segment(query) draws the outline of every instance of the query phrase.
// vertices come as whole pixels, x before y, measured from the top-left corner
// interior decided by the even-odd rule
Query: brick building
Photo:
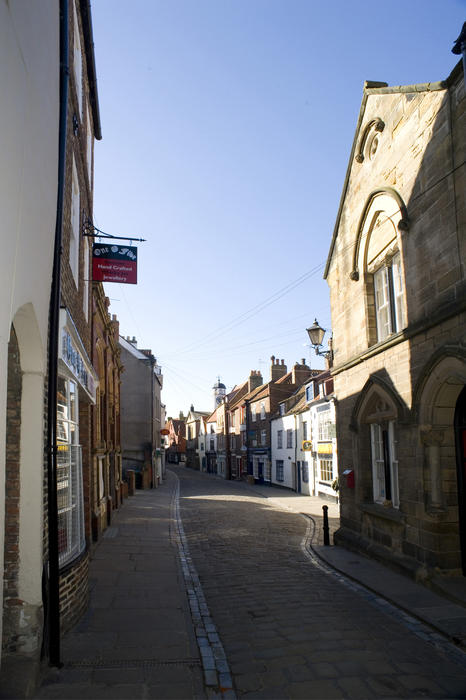
[[[246,410],[245,415],[246,421],[248,473],[258,482],[271,482],[271,418],[277,412],[279,403],[293,394],[311,375],[311,370],[304,361],[295,364],[289,373],[283,359],[279,360],[272,356],[271,358],[270,381],[255,388],[245,396]]]
[[[181,412],[179,419],[173,419],[168,416],[167,429],[169,432],[166,440],[167,444],[165,451],[166,462],[179,464],[178,463],[186,461],[186,425],[185,418]]]
[[[102,138],[97,94],[91,18],[88,4],[83,0],[75,0],[69,7],[69,35],[70,39],[65,184],[61,268],[61,302],[58,353],[57,418],[58,461],[57,468],[61,627],[64,631],[77,621],[88,605],[88,545],[92,537],[92,408],[96,402],[96,393],[99,379],[91,360],[92,291],[90,281],[91,239],[83,235],[93,212],[93,140]]]
[[[247,475],[247,434],[246,427],[247,397],[253,390],[262,385],[263,379],[260,371],[252,370],[247,381],[240,385],[228,405],[228,411],[229,419],[228,423],[229,431],[229,444],[230,450],[229,455],[231,479],[241,478]]]
[[[466,283],[464,262],[466,258],[466,109],[463,68],[460,62],[447,79],[436,83],[391,87],[383,83],[365,82],[362,103],[325,274],[330,288],[334,352],[333,374],[338,408],[337,424],[341,495],[341,525],[335,541],[362,550],[420,576],[436,571],[466,573],[466,498],[464,477],[466,402]],[[346,469],[354,472],[354,488],[341,477]]]
[[[5,503],[1,498],[0,527],[7,523],[7,535],[1,550],[5,565],[2,646],[2,692],[18,697],[32,693],[36,680],[41,647],[48,620],[43,598],[51,590],[47,576],[50,571],[48,510],[50,486],[47,481],[48,455],[56,455],[57,512],[58,538],[59,592],[51,594],[60,611],[61,630],[67,629],[85,609],[88,596],[88,545],[91,534],[90,512],[91,456],[91,407],[94,403],[98,378],[91,361],[91,322],[90,243],[82,234],[86,218],[92,219],[93,139],[101,138],[89,3],[75,0],[65,7],[53,2],[38,6],[12,0],[0,7],[0,23],[8,40],[0,45],[1,83],[8,87],[8,108],[0,110],[0,128],[10,150],[3,153],[1,166],[2,240],[10,251],[20,251],[20,255],[5,255],[6,266],[1,275],[4,304],[1,338],[10,338],[8,345],[0,344],[7,389],[0,397],[0,423],[8,428],[1,431],[0,474],[4,484],[6,462],[8,480]],[[57,364],[57,421],[46,393],[54,387]],[[55,442],[49,443],[51,429]]]
[[[120,387],[123,368],[120,356],[119,339],[119,324],[114,314],[111,318],[108,310],[110,303],[104,292],[102,283],[93,282],[92,361],[99,379],[96,402],[92,409],[92,475],[90,487],[90,509],[92,536],[94,541],[98,540],[100,535],[111,522],[112,510],[119,507],[122,499],[122,460],[120,440]]]

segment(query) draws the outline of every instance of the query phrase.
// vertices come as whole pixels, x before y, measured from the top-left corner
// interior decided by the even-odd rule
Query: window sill
[[[391,506],[385,506],[375,503],[367,503],[365,504],[360,504],[360,509],[364,512],[370,515],[401,524],[404,524],[405,518],[403,514],[397,509]]]

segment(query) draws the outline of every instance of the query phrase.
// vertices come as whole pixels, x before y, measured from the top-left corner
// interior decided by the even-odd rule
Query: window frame
[[[275,475],[276,481],[280,483],[284,482],[284,460],[276,460],[275,463]]]

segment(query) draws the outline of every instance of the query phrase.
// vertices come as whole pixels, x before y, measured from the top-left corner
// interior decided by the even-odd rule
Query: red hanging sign
[[[137,248],[134,247],[110,244],[93,243],[93,254],[92,277],[93,281],[108,282],[117,282],[127,284],[137,284]]]

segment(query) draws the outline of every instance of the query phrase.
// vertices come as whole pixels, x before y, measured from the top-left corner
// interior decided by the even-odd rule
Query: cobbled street
[[[246,485],[223,481],[176,466],[173,470],[180,480],[180,512],[189,551],[198,574],[208,608],[223,645],[238,697],[263,698],[428,698],[466,697],[466,655],[422,625],[413,626],[407,616],[377,598],[354,589],[315,563],[305,550],[308,522],[303,516],[283,510],[254,494],[254,490]]]

